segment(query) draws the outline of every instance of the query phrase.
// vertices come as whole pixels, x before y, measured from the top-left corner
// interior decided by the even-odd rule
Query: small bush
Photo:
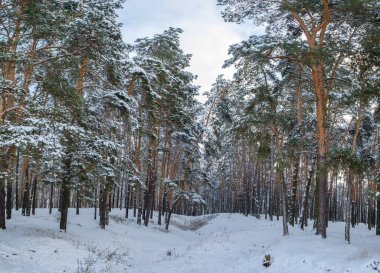
[[[94,268],[93,268],[96,261],[95,257],[91,255],[90,254],[87,258],[86,257],[82,263],[82,261],[78,261],[78,265],[77,268],[76,273],[90,273],[94,272]]]
[[[116,269],[119,264],[126,265],[127,261],[128,252],[118,249],[113,250],[105,249],[100,249],[96,247],[92,246],[88,246],[88,251],[90,252],[87,258],[82,261],[78,261],[78,265],[77,268],[76,273],[96,273],[117,272]]]
[[[189,230],[191,231],[195,231],[204,226],[207,224],[209,224],[207,223],[218,216],[216,215],[207,215],[209,216],[205,216],[202,218],[198,218],[188,221],[183,222],[185,223],[181,223],[173,219],[171,222],[173,223],[171,224],[185,231]]]
[[[272,259],[270,255],[269,254],[265,255],[265,256],[262,262],[262,263],[264,267],[269,267],[271,265],[272,261]]]
[[[121,224],[126,222],[127,220],[126,218],[121,216],[115,215],[111,215],[109,216],[111,220],[115,221],[117,224]]]
[[[374,262],[370,264],[371,268],[375,271],[380,273],[380,262],[378,261],[372,261]]]

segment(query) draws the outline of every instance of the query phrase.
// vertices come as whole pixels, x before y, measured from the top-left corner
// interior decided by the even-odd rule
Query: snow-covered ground
[[[173,224],[169,228],[170,232],[165,232],[162,227],[151,223],[149,227],[139,226],[131,219],[127,220],[123,218],[123,211],[115,210],[111,213],[110,224],[105,231],[98,228],[98,221],[93,220],[93,210],[83,208],[79,216],[75,215],[74,210],[70,210],[68,232],[59,232],[58,212],[49,215],[47,210],[39,209],[36,216],[24,217],[17,212],[13,213],[13,219],[7,222],[7,229],[0,232],[0,273],[12,273],[16,272],[29,273],[53,273],[57,272],[82,273],[110,272],[147,273],[256,273],[264,272],[273,273],[313,273],[332,272],[373,273],[380,272],[372,268],[380,259],[380,236],[375,236],[374,230],[370,231],[363,225],[352,229],[352,245],[344,244],[343,223],[330,223],[328,231],[328,239],[324,240],[314,235],[312,230],[303,231],[298,228],[290,228],[290,236],[282,237],[281,221],[260,220],[236,214],[220,214],[213,216],[189,217],[173,215]],[[274,262],[267,268],[263,266],[262,262],[266,254],[270,254]]]

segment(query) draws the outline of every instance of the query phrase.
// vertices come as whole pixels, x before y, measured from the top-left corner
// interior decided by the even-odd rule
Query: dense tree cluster
[[[131,208],[138,224],[148,225],[154,211],[158,211],[157,224],[165,223],[167,230],[172,212],[190,215],[220,212],[235,212],[282,219],[284,236],[288,233],[288,224],[304,228],[312,218],[318,235],[326,238],[328,221],[345,221],[345,239],[350,243],[350,227],[364,222],[380,236],[380,118],[379,73],[380,57],[379,4],[373,0],[330,1],[326,0],[282,0],[278,1],[218,0],[224,19],[230,22],[251,22],[265,27],[265,33],[230,47],[230,58],[224,66],[235,66],[236,72],[232,81],[219,76],[210,91],[204,107],[197,101],[198,87],[194,85],[195,75],[187,71],[192,57],[180,48],[181,29],[171,28],[150,38],[142,38],[130,45],[123,43],[116,11],[122,7],[123,0],[0,0],[0,228],[5,228],[14,208],[27,217],[38,207],[57,208],[60,212],[60,229],[67,230],[68,207],[75,207],[78,215],[81,207],[93,207],[101,228],[105,228],[109,220],[108,213],[112,208],[125,209],[126,218]]]
[[[194,75],[186,71],[191,56],[183,53],[179,46],[179,36],[182,30],[172,28],[151,38],[138,39],[134,45],[126,45],[122,40],[116,13],[124,1],[114,0],[65,1],[60,0],[18,1],[0,1],[0,72],[0,153],[1,157],[0,176],[0,226],[5,229],[5,218],[10,219],[13,206],[27,216],[34,214],[36,207],[58,208],[61,213],[60,228],[66,230],[69,207],[85,207],[94,206],[103,229],[108,222],[108,212],[111,207],[132,208],[138,211],[138,222],[148,225],[153,209],[159,209],[161,214],[169,215],[179,201],[182,212],[200,209],[202,201],[196,192],[205,179],[201,174],[198,140],[201,129],[196,115],[202,107],[195,99],[198,89],[193,83]]]
[[[379,106],[379,39],[378,2],[369,0],[347,1],[286,1],[251,1],[219,0],[225,20],[238,23],[246,20],[265,27],[265,34],[258,36],[252,36],[247,40],[230,47],[231,58],[225,62],[226,66],[234,65],[237,70],[231,83],[219,77],[210,94],[207,106],[212,117],[210,124],[212,129],[208,137],[207,156],[215,162],[210,168],[217,183],[216,189],[207,194],[212,203],[212,211],[228,211],[270,215],[283,216],[284,235],[288,233],[288,223],[293,225],[299,222],[302,228],[307,224],[307,219],[312,218],[318,234],[325,238],[328,221],[346,221],[346,242],[350,241],[350,227],[362,222],[367,223],[370,229],[375,226],[375,210],[380,207],[379,190]],[[377,217],[378,235],[380,217]]]

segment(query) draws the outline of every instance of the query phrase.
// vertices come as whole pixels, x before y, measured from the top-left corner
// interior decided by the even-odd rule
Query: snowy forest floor
[[[51,273],[55,272],[84,273],[108,272],[147,273],[256,273],[266,272],[271,273],[320,273],[324,272],[343,273],[347,272],[358,273],[373,273],[380,272],[372,268],[380,259],[380,237],[375,235],[375,230],[370,231],[362,224],[352,230],[350,246],[344,242],[344,223],[329,223],[328,238],[324,240],[316,236],[311,228],[303,231],[298,228],[291,228],[289,236],[283,237],[281,221],[258,220],[251,216],[247,217],[237,214],[221,214],[210,216],[192,217],[173,215],[173,220],[168,232],[164,232],[164,227],[151,222],[149,227],[139,226],[131,219],[125,219],[123,215],[124,211],[113,210],[110,215],[110,223],[104,231],[98,227],[98,221],[93,220],[93,209],[82,209],[78,217],[73,209],[69,211],[69,225],[66,233],[59,231],[59,215],[56,210],[50,216],[47,209],[38,209],[35,216],[24,217],[18,212],[13,212],[13,219],[7,222],[7,229],[0,232],[0,273],[26,272]],[[273,259],[272,265],[266,268],[261,264],[266,254],[270,254]]]

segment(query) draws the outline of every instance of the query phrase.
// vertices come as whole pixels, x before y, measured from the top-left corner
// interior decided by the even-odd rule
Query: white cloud
[[[138,38],[149,36],[162,32],[170,27],[178,27],[185,30],[181,37],[181,45],[185,53],[193,54],[191,65],[189,70],[198,76],[196,84],[201,85],[201,93],[210,89],[218,74],[224,74],[229,78],[233,73],[233,69],[222,69],[223,61],[228,58],[228,46],[247,38],[248,34],[252,34],[254,29],[244,25],[237,25],[224,22],[220,14],[219,8],[214,0],[127,0],[124,10],[120,12],[120,19],[123,24],[123,36],[126,41],[131,43]]]

